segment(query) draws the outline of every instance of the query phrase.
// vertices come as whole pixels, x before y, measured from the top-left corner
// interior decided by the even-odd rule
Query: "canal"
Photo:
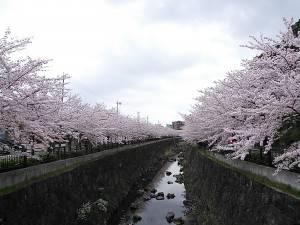
[[[170,223],[177,224],[187,224],[187,216],[186,218],[187,209],[184,204],[185,202],[185,188],[183,182],[183,176],[181,170],[180,162],[177,157],[167,162],[154,178],[150,184],[146,187],[143,195],[131,204],[130,208],[122,215],[119,225],[126,225],[130,224],[143,225],[170,225]]]

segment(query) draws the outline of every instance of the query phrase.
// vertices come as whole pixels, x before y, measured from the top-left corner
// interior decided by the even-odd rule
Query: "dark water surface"
[[[167,213],[171,211],[175,213],[175,218],[181,217],[185,220],[185,213],[186,209],[183,204],[183,200],[185,200],[185,189],[184,184],[180,184],[175,182],[176,178],[172,176],[180,174],[180,167],[178,164],[178,160],[174,162],[168,162],[160,171],[155,177],[151,183],[148,187],[149,191],[153,188],[157,189],[157,192],[164,192],[165,198],[164,200],[157,200],[154,198],[148,201],[143,202],[142,198],[138,200],[139,204],[139,208],[135,211],[129,210],[123,216],[121,220],[120,225],[129,224],[133,224],[132,219],[131,220],[133,214],[141,216],[142,220],[135,223],[135,224],[140,225],[171,225],[167,222],[166,217]],[[167,199],[166,194],[171,193],[175,194],[175,199]],[[169,176],[165,175],[167,170],[173,173]],[[168,184],[167,181],[172,181],[174,184]]]

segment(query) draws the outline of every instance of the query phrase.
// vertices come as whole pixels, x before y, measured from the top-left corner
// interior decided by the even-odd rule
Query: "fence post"
[[[26,166],[27,166],[27,156],[23,156],[23,165]]]
[[[270,149],[267,154],[268,162],[268,166],[272,166],[272,154],[271,149]]]

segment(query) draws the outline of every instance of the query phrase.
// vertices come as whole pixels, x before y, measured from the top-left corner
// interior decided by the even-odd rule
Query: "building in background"
[[[176,130],[182,130],[183,125],[184,127],[184,122],[182,121],[173,121],[172,124],[172,128]]]
[[[167,124],[166,127],[169,128],[173,128],[172,124]]]
[[[3,143],[8,144],[8,143],[10,144],[14,141],[12,140],[11,140],[7,132],[5,131],[0,131],[0,142]]]
[[[5,140],[6,139],[6,135],[5,132],[1,131],[0,132],[0,141]]]

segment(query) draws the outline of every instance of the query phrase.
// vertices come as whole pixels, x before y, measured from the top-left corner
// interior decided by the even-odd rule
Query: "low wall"
[[[271,179],[277,179],[270,176],[273,172],[268,169],[260,168],[260,166],[234,160],[230,162],[222,157],[216,156],[191,147],[185,153],[184,175],[187,199],[191,201],[193,206],[192,209],[198,224],[207,225],[300,225],[300,200],[290,195],[276,190],[260,182],[256,177],[262,178],[265,176]],[[293,184],[290,179],[283,179],[284,182]],[[252,175],[247,175],[245,171],[251,172]]]
[[[46,225],[99,224],[105,224],[121,203],[126,197],[132,188],[138,188],[141,177],[148,178],[158,170],[162,166],[165,157],[164,153],[173,142],[172,138],[148,143],[120,148],[45,164],[0,174],[0,188],[2,196],[0,196],[0,225],[31,225],[35,224],[42,225]]]
[[[298,191],[300,191],[300,174],[299,174],[284,170],[280,171],[279,173],[275,175],[275,173],[276,169],[274,168],[256,164],[255,163],[239,160],[233,160],[225,158],[224,156],[216,153],[210,152],[206,152],[206,155],[207,154],[226,164],[243,171],[252,173],[253,174],[264,177],[271,181],[280,183],[289,186],[294,189]]]

